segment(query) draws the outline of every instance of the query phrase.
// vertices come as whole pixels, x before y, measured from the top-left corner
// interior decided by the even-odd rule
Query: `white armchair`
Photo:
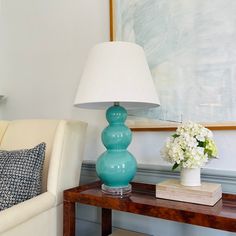
[[[67,188],[73,187],[79,184],[80,173],[82,161],[82,156],[87,124],[79,121],[51,120],[21,120],[17,121],[0,121],[0,148],[6,150],[13,150],[25,148],[31,148],[42,142],[46,142],[46,153],[43,171],[43,175],[42,194],[0,212],[0,236],[6,236],[62,236],[63,232],[63,217],[62,210],[63,190]]]

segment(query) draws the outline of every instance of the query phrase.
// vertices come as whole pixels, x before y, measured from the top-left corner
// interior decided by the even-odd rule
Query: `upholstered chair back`
[[[82,160],[81,160],[84,144],[86,127],[85,123],[79,121],[73,122],[74,121],[58,120],[18,120],[14,121],[0,121],[0,148],[6,150],[16,150],[26,148],[31,148],[42,142],[46,142],[46,154],[44,163],[43,174],[42,192],[50,191],[58,197],[57,201],[62,201],[62,191],[66,188],[78,185]]]

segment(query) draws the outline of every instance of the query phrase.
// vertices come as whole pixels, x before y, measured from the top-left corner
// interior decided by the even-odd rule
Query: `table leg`
[[[102,229],[101,235],[103,236],[107,236],[112,233],[112,211],[111,209],[103,208],[102,209],[102,227],[101,231]]]
[[[64,201],[63,204],[63,226],[64,224],[63,231],[63,236],[75,236],[75,203],[73,202]]]

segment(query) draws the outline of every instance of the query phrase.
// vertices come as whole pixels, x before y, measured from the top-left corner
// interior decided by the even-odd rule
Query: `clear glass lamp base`
[[[122,187],[110,187],[104,184],[102,184],[101,188],[103,193],[115,196],[126,196],[130,194],[132,190],[132,186],[129,184],[128,186]]]

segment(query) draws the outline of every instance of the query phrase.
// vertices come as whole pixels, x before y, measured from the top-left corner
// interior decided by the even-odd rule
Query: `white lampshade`
[[[114,104],[114,102],[119,102],[121,106],[129,109],[145,107],[154,107],[159,105],[159,100],[142,47],[138,46],[137,44],[125,42],[106,42],[97,45],[91,49],[79,84],[75,101],[75,105],[82,108],[97,109],[105,109]]]

